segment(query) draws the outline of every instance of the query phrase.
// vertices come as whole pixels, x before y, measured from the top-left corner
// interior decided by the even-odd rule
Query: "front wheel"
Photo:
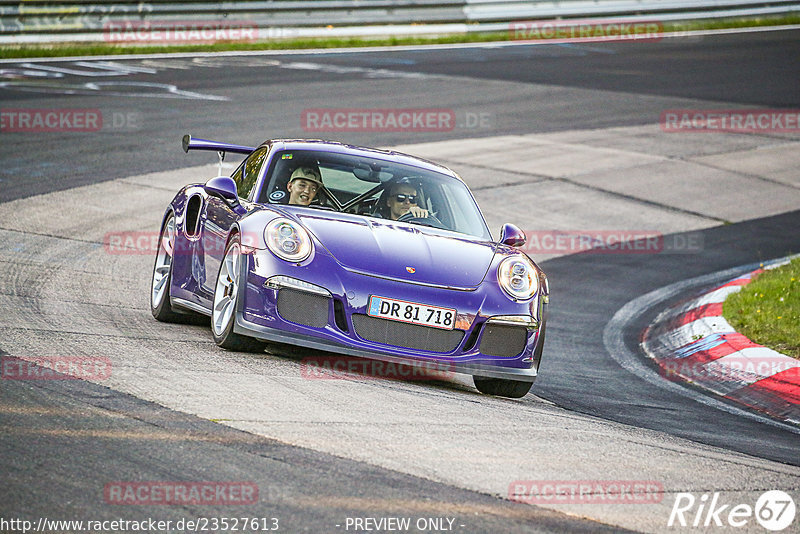
[[[473,376],[473,381],[475,386],[481,393],[510,398],[522,398],[529,392],[532,386],[532,382],[505,379],[501,379]]]
[[[239,235],[234,235],[229,242],[218,274],[214,297],[211,323],[213,337],[218,346],[230,350],[248,352],[262,352],[267,344],[250,337],[238,334],[233,331],[235,323],[240,284],[241,263],[242,259]]]

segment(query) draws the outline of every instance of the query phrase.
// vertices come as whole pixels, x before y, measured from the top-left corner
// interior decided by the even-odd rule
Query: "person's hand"
[[[414,218],[428,218],[428,211],[418,206],[411,206],[404,216],[410,216]]]

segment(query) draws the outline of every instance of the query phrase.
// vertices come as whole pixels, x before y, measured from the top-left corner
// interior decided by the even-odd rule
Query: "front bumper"
[[[503,295],[500,289],[482,286],[471,292],[386,280],[344,270],[331,258],[318,255],[312,263],[302,266],[287,263],[257,251],[253,254],[243,256],[240,289],[234,332],[270,342],[283,343],[340,354],[399,364],[424,366],[431,363],[453,372],[480,376],[533,382],[537,375],[544,341],[545,301],[537,297],[526,303],[513,302]],[[370,295],[405,299],[458,310],[456,329],[464,332],[452,348],[432,350],[377,342],[359,335],[359,323],[363,323]],[[319,296],[321,287],[329,296],[328,308],[322,312],[322,320],[310,320],[303,324],[286,319],[279,311],[279,291],[286,291],[266,283],[275,276],[288,277],[315,285],[307,291]],[[520,336],[521,349],[518,354],[497,356],[485,353],[494,351],[489,336],[500,339],[515,329]],[[389,321],[389,328],[399,325]],[[430,331],[429,327],[418,327],[426,331]],[[304,291],[301,287],[290,291]]]

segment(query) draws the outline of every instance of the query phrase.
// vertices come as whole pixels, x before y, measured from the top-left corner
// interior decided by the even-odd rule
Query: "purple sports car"
[[[230,177],[219,176],[203,184],[187,185],[176,195],[164,214],[151,287],[151,313],[160,321],[178,321],[188,313],[210,315],[213,337],[220,348],[261,352],[271,341],[352,356],[409,365],[441,364],[456,372],[472,375],[476,388],[483,393],[516,398],[526,395],[537,375],[544,343],[548,283],[543,271],[518,248],[525,243],[524,233],[512,224],[503,225],[499,242],[495,242],[469,189],[453,170],[401,153],[316,140],[270,140],[255,148],[185,137],[183,150],[204,150],[247,155]]]

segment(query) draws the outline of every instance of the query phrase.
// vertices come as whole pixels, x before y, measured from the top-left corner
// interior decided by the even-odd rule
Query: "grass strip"
[[[730,295],[725,301],[723,307],[723,316],[736,330],[755,342],[792,357],[800,359],[800,257],[785,265],[759,274],[739,292]]]
[[[223,42],[211,44],[162,45],[140,44],[136,45],[103,43],[49,43],[0,46],[0,58],[20,58],[139,54],[148,54],[182,52],[204,52],[311,49],[318,48],[339,48],[466,43],[496,42],[509,41],[509,31],[498,32],[475,32],[433,36],[413,36],[391,37],[377,39],[356,37],[344,38],[314,38],[273,40],[257,42]],[[668,33],[691,31],[800,24],[800,13],[780,16],[736,18],[674,22],[668,22],[663,25],[664,31]]]

